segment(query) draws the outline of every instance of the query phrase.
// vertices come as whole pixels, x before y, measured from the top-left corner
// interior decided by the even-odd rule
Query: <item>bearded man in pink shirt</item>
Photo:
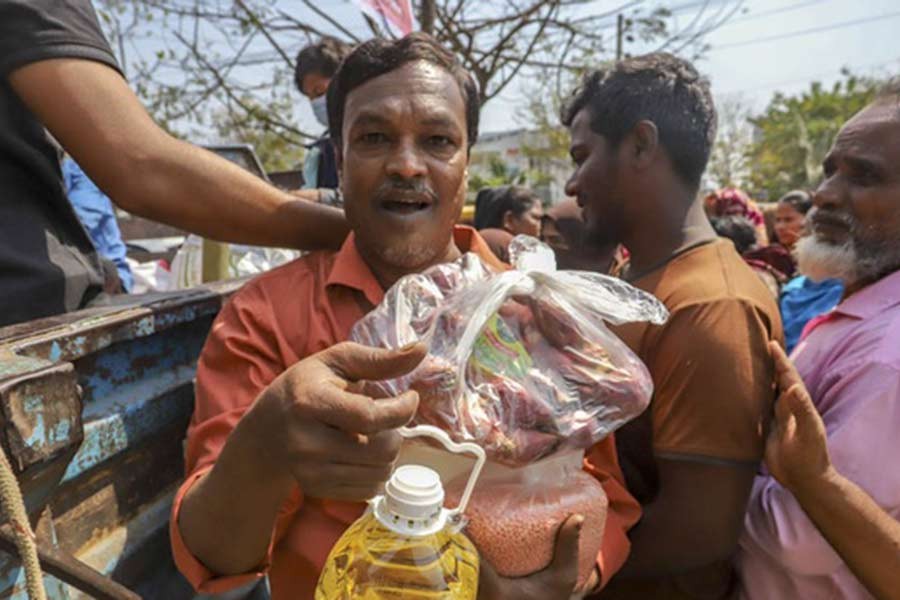
[[[834,310],[810,322],[792,356],[798,372],[824,422],[830,460],[806,470],[804,477],[792,479],[770,461],[770,465],[783,484],[766,469],[755,478],[736,564],[742,577],[742,597],[753,600],[841,598],[853,600],[873,597],[856,576],[869,580],[863,566],[889,559],[877,545],[853,544],[849,538],[864,535],[867,528],[831,522],[842,518],[841,511],[824,509],[833,497],[864,491],[895,523],[900,517],[900,344],[900,85],[893,83],[842,128],[824,162],[824,180],[815,194],[815,208],[808,218],[812,234],[797,244],[801,269],[812,278],[840,277],[847,286],[843,300]],[[838,483],[837,473],[854,488]]]

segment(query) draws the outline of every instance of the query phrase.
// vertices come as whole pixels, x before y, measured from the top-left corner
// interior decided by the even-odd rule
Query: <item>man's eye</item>
[[[360,136],[360,141],[367,144],[378,144],[383,143],[387,141],[387,137],[385,134],[378,132],[369,132],[371,133],[366,133]]]
[[[429,144],[435,147],[444,148],[451,146],[454,144],[453,140],[446,136],[434,135],[436,136],[431,136],[428,140]]]

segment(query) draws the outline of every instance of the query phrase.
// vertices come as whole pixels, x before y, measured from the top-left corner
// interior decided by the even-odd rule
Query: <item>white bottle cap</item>
[[[385,489],[386,508],[393,514],[406,519],[427,519],[436,515],[442,507],[444,498],[444,491],[438,474],[433,470],[427,467],[419,465],[405,465],[396,469],[387,483]]]
[[[370,507],[376,519],[383,525],[396,533],[408,536],[421,536],[433,534],[441,530],[450,522],[455,527],[461,527],[461,518],[486,459],[483,449],[471,442],[463,443],[453,442],[446,433],[432,426],[422,425],[412,428],[399,428],[399,433],[403,438],[429,437],[438,441],[447,449],[456,453],[466,452],[476,456],[476,462],[457,507],[453,509],[443,509],[444,491],[438,474],[428,467],[412,464],[401,466],[393,472],[385,487],[385,493],[370,500]]]
[[[411,464],[399,467],[392,474],[385,487],[384,496],[375,499],[374,510],[376,518],[384,525],[397,533],[412,536],[428,535],[443,528],[447,520],[447,511],[443,509],[444,491],[438,474],[433,470],[424,466]]]

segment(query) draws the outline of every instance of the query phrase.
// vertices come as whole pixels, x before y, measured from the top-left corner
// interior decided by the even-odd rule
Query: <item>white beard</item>
[[[813,281],[818,282],[828,279],[840,279],[847,285],[851,284],[856,281],[858,277],[857,268],[859,264],[859,256],[855,246],[851,241],[838,245],[825,242],[819,239],[813,234],[801,238],[796,244],[794,250],[798,265],[798,271]]]

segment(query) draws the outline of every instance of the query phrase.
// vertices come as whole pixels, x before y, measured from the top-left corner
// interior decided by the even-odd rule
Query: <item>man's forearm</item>
[[[77,59],[49,59],[28,64],[10,73],[9,81],[16,93],[100,188],[120,207],[130,212],[217,240],[308,250],[339,247],[349,230],[340,211],[294,198],[214,154],[173,138],[154,123],[125,81],[116,71],[96,61]]]
[[[854,483],[832,470],[827,476],[817,479],[802,489],[792,490],[800,504],[811,520],[863,584],[876,597],[882,599],[900,599],[900,524],[876,504],[868,494]]]
[[[254,451],[253,433],[243,420],[229,438],[214,467],[194,484],[183,499],[177,525],[184,541],[193,556],[218,575],[242,574],[256,568],[265,560],[278,512],[294,485],[292,480],[270,473],[258,452]]]
[[[302,199],[277,189],[212,153],[167,136],[150,146],[150,153],[138,156],[122,174],[127,176],[111,178],[110,197],[125,209],[144,217],[163,222],[212,239],[241,243],[309,250],[338,248],[349,231],[342,211]]]

